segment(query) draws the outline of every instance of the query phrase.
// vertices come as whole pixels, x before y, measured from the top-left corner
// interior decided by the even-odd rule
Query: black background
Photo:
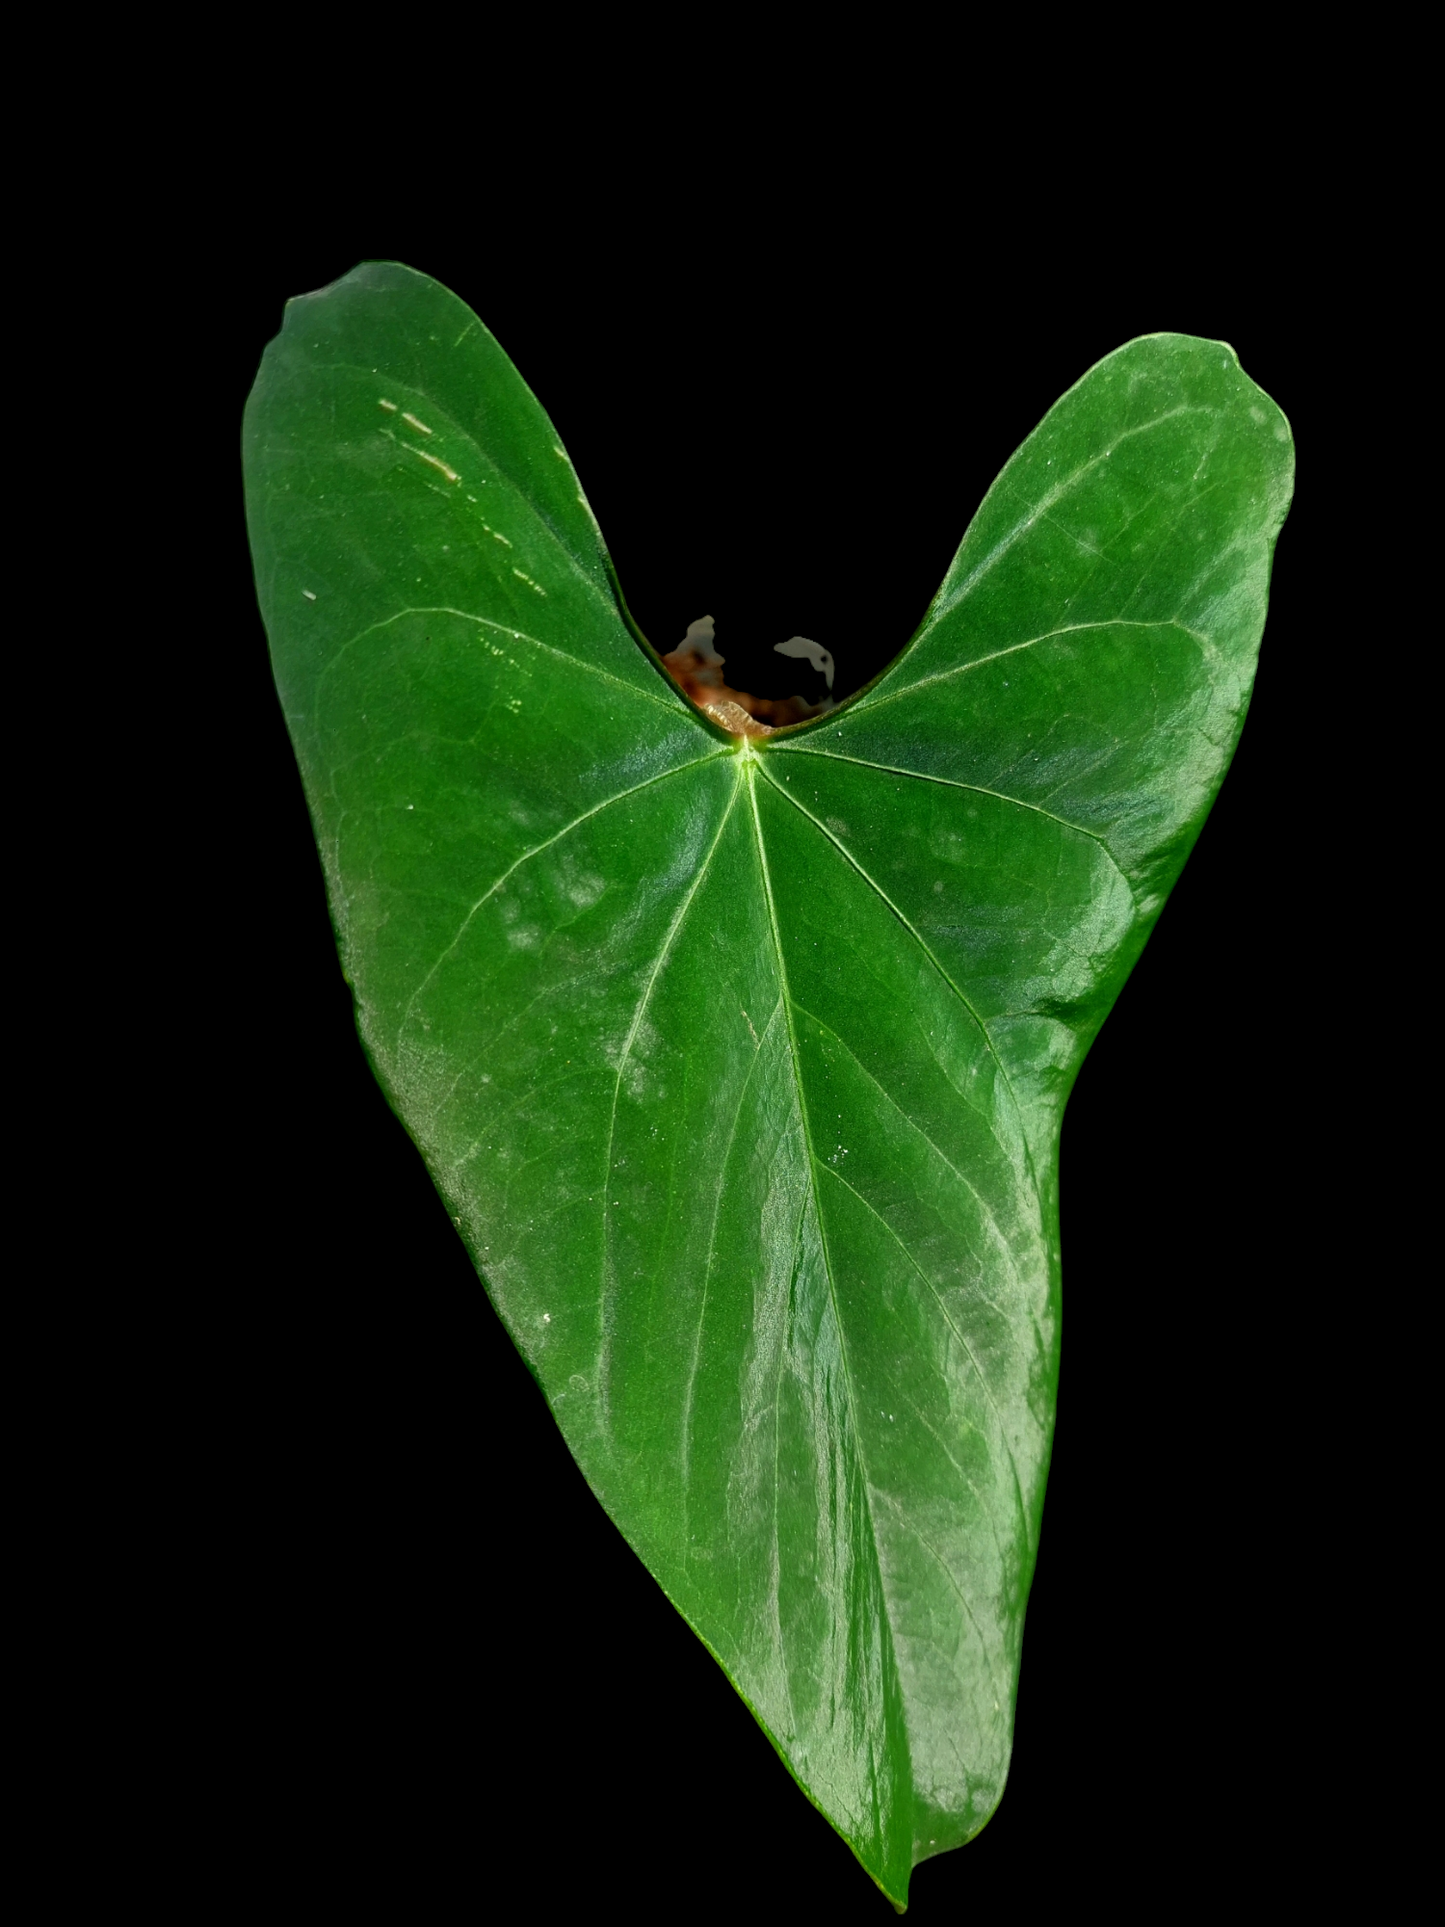
[[[1106,233],[1079,217],[1022,246],[925,216],[905,231],[874,203],[819,210],[806,190],[744,210],[714,200],[685,214],[614,182],[606,207],[559,227],[542,193],[514,191],[507,222],[452,204],[446,220],[322,190],[229,206],[224,231],[177,243],[167,330],[188,340],[187,464],[171,502],[189,533],[155,643],[162,711],[184,725],[137,783],[153,828],[149,876],[168,937],[155,958],[170,1036],[155,1174],[189,1203],[159,1215],[157,1267],[183,1284],[155,1300],[153,1335],[171,1370],[145,1502],[178,1583],[155,1607],[163,1672],[184,1682],[164,1716],[178,1824],[195,1846],[193,1891],[378,1906],[399,1918],[569,1918],[610,1906],[638,1918],[887,1919],[889,1910],[589,1494],[360,1051],[249,576],[239,478],[239,411],[283,304],[369,258],[398,258],[441,279],[480,312],[547,408],[583,479],[641,629],[664,651],[706,610],[737,682],[795,631],[834,650],[841,691],[867,680],[911,634],[988,482],[1053,401],[1097,358],[1134,334],[1167,328],[1226,338],[1296,427],[1300,492],[1279,546],[1259,682],[1237,757],[1194,854],[1070,1101],[1063,1137],[1064,1341],[1058,1429],[1026,1634],[1013,1771],[999,1812],[976,1842],[915,1872],[912,1915],[922,1923],[1034,1898],[1172,1912],[1176,1900],[1283,1881],[1328,1811],[1299,1722],[1314,1689],[1300,1650],[1310,1591],[1298,1486],[1301,1326],[1323,1263],[1330,1171],[1299,1146],[1328,1128],[1300,1079],[1296,995],[1324,870],[1302,806],[1327,769],[1332,652],[1345,614],[1324,587],[1333,532],[1321,313],[1331,270],[1298,230],[1243,243],[1225,208],[1197,216],[1188,248],[1121,214]],[[868,514],[847,507],[867,476]]]

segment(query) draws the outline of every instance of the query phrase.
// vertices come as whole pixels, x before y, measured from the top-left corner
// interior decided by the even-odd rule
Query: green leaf
[[[364,1043],[594,1492],[750,1705],[792,1773],[899,1906],[914,1863],[975,1835],[999,1802],[1008,1765],[1025,1605],[1037,1549],[1059,1361],[1058,1142],[1067,1091],[1188,853],[1227,766],[1245,713],[1293,466],[1289,426],[1223,344],[1173,334],[1136,339],[1091,369],[1026,441],[988,494],[917,636],[874,685],[827,717],[763,739],[738,739],[691,707],[632,629],[578,480],[546,416],[481,322],[443,287],[402,267],[373,264],[290,306],[247,408],[246,488],[259,591]]]

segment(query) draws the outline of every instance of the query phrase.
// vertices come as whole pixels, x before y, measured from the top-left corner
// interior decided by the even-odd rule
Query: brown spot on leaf
[[[817,705],[798,695],[780,699],[761,698],[729,687],[723,679],[722,670],[725,660],[715,649],[713,618],[706,616],[690,624],[684,641],[661,660],[688,699],[723,727],[737,735],[755,738],[770,735],[774,730],[824,713],[833,706],[830,697]]]

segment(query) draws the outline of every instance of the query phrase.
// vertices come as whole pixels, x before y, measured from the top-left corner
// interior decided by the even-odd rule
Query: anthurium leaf
[[[246,413],[247,500],[259,591],[365,1045],[592,1489],[751,1707],[794,1776],[899,1906],[916,1861],[970,1839],[998,1804],[1007,1771],[1026,1597],[1035,1561],[1059,1367],[1058,1128],[1071,1082],[1180,870],[1229,762],[1248,699],[1293,461],[1288,424],[1224,344],[1173,334],[1134,340],[1088,371],[1022,446],[988,494],[918,635],[873,686],[829,715],[774,736],[735,737],[692,707],[631,629],[578,481],[547,417],[478,318],[437,283],[399,266],[371,265],[289,306]]]

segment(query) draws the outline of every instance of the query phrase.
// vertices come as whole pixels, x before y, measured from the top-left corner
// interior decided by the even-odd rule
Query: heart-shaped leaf
[[[834,711],[781,734],[734,735],[692,706],[630,626],[595,523],[549,421],[483,324],[447,290],[406,268],[374,264],[291,306],[250,399],[246,428],[248,506],[259,590],[364,1042],[591,1487],[749,1704],[797,1780],[900,1906],[915,1862],[976,1834],[1000,1799],[1008,1764],[1024,1611],[1038,1540],[1059,1362],[1058,1141],[1067,1091],[1192,845],[1230,758],[1246,709],[1293,464],[1288,425],[1223,344],[1174,334],[1134,340],[1087,372],[1012,458],[980,509],[918,635],[872,687]]]

